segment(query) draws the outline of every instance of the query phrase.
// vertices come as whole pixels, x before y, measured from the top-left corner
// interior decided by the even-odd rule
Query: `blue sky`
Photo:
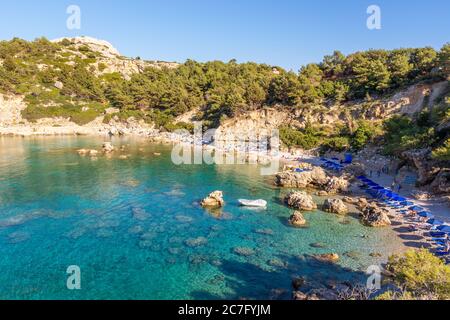
[[[19,37],[31,40],[42,35],[50,39],[66,36],[88,35],[111,42],[123,55],[150,59],[182,62],[189,58],[200,61],[236,59],[240,62],[251,61],[262,62],[295,70],[307,63],[320,61],[324,55],[337,49],[347,54],[355,51],[373,48],[386,48],[432,46],[438,49],[445,43],[450,41],[450,1],[445,0],[282,0],[110,0],[2,0],[0,4],[0,39]],[[73,4],[78,5],[82,11],[81,30],[67,30],[66,25],[66,8]],[[381,7],[382,30],[370,30],[366,28],[367,8],[371,3]]]

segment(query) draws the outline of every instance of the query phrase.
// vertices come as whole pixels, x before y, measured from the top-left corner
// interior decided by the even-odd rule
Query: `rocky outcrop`
[[[326,212],[333,213],[341,215],[344,215],[348,213],[348,208],[342,200],[338,199],[326,199],[322,207],[322,210]]]
[[[437,194],[450,194],[450,168],[446,169],[441,169],[433,181],[430,185],[430,187],[433,192]]]
[[[102,148],[103,152],[108,153],[113,152],[115,149],[113,145],[111,145],[113,144],[109,142],[105,142],[102,144]]]
[[[418,149],[416,150],[411,150],[403,152],[402,156],[404,159],[415,167],[416,167],[418,176],[417,183],[419,185],[426,185],[432,182],[440,171],[441,169],[438,165],[436,161],[431,158],[431,149]]]
[[[284,199],[284,202],[290,207],[299,210],[307,211],[311,211],[317,209],[317,204],[313,201],[312,197],[305,192],[301,191],[292,191],[294,192],[290,192]]]
[[[372,227],[380,227],[387,226],[391,225],[391,222],[388,216],[388,211],[379,207],[374,203],[370,203],[363,209],[361,215],[360,214],[361,220],[361,221],[364,225]]]
[[[302,227],[306,225],[306,219],[305,219],[300,211],[296,211],[290,216],[289,220],[289,224],[290,224],[295,227]]]
[[[346,177],[331,177],[325,186],[325,190],[329,193],[333,193],[348,192],[350,185],[350,183]]]
[[[275,184],[280,187],[297,188],[314,188],[323,189],[320,191],[326,191],[322,195],[327,195],[331,193],[347,192],[350,186],[349,177],[350,176],[344,175],[340,177],[329,176],[323,168],[319,167],[314,167],[308,171],[296,172],[289,170],[278,173],[275,177]]]
[[[222,191],[215,191],[211,193],[206,198],[201,201],[200,205],[203,207],[222,207],[224,206],[223,193]]]
[[[328,253],[324,254],[317,254],[312,256],[317,260],[321,262],[330,263],[334,263],[338,262],[340,258],[338,254],[336,253]]]
[[[318,187],[326,185],[329,181],[329,178],[324,169],[318,167],[314,167],[309,171],[300,172],[286,171],[278,173],[275,177],[275,183],[277,186],[295,188]]]
[[[402,153],[402,156],[408,163],[413,165],[417,170],[418,177],[417,181],[417,185],[422,186],[429,185],[430,190],[436,194],[445,194],[450,193],[450,169],[448,166],[441,162],[434,160],[431,155],[431,149],[427,148],[428,149],[419,149],[406,151]]]

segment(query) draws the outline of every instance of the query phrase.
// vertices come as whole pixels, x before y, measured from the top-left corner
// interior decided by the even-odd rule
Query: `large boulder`
[[[348,213],[348,208],[342,200],[338,199],[326,199],[322,207],[323,211],[337,214],[344,215]]]
[[[301,191],[294,191],[290,193],[284,198],[284,202],[290,207],[298,210],[309,211],[316,209],[317,209],[317,204],[313,201],[312,197],[305,192]]]
[[[202,207],[223,207],[224,203],[223,196],[223,192],[221,191],[215,191],[211,193],[204,199],[200,203]]]
[[[333,177],[331,178],[330,178],[325,186],[325,190],[329,193],[334,193],[345,192],[349,191],[350,183],[346,177]]]
[[[436,177],[430,185],[431,190],[435,193],[437,194],[441,194],[450,193],[450,169],[442,169],[437,175]]]
[[[289,222],[292,226],[297,227],[303,227],[306,223],[306,219],[305,219],[300,211],[296,211],[290,216],[289,221]]]
[[[372,227],[381,227],[391,225],[391,222],[388,216],[388,211],[379,207],[374,203],[370,203],[362,210],[361,217],[361,221],[364,225]]]
[[[314,167],[309,171],[299,172],[287,171],[281,172],[276,175],[275,179],[275,183],[277,186],[293,188],[319,187],[325,185],[329,180],[329,178],[324,170],[320,167]]]

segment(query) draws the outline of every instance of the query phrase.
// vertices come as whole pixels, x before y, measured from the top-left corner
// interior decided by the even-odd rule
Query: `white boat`
[[[250,207],[266,207],[267,205],[267,201],[261,199],[255,200],[240,199],[237,201],[241,204],[239,205]]]

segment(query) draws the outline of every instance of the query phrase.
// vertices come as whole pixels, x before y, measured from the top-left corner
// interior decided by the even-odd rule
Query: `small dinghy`
[[[267,202],[266,201],[261,199],[256,200],[252,200],[240,199],[238,201],[240,205],[248,207],[265,207],[267,206]]]

